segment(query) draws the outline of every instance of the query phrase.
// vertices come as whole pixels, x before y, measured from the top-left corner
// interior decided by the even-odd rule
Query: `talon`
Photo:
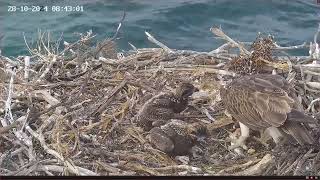
[[[245,150],[248,150],[248,148],[245,143],[246,137],[242,136],[241,135],[238,139],[234,140],[232,140],[232,145],[228,147],[228,150],[232,150],[236,148],[241,147]]]

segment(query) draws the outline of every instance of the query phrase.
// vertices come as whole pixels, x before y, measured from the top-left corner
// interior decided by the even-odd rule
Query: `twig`
[[[201,173],[203,172],[201,168],[196,167],[187,165],[172,165],[174,166],[169,166],[157,168],[152,168],[150,169],[162,172],[168,171],[172,170],[170,171],[188,171],[194,173]]]
[[[113,37],[107,41],[113,41],[117,38],[119,31],[122,26],[122,24],[126,16],[126,12],[124,10],[123,15],[119,23],[116,31]],[[104,43],[104,45],[100,46],[95,52],[93,56],[93,57],[97,58],[97,56],[102,49],[110,43]]]
[[[238,169],[243,169],[247,167],[260,161],[260,159],[256,159],[258,160],[251,160],[243,164],[237,165],[230,167],[229,167],[218,172],[216,175],[225,175],[230,174]]]
[[[145,30],[145,34],[147,35],[148,40],[154,43],[163,49],[168,53],[173,53],[173,51],[168,47],[159,41],[154,38],[151,34],[146,31]]]
[[[279,50],[287,50],[298,49],[307,48],[308,46],[306,42],[304,42],[304,43],[300,45],[290,46],[285,47],[279,46],[275,41],[274,43],[275,47],[272,49]]]
[[[25,32],[23,32],[23,35],[24,41],[28,50],[31,55],[35,54],[34,53],[29,46],[27,40],[26,39]]]
[[[249,168],[243,171],[235,173],[235,175],[242,176],[258,175],[262,174],[262,173],[266,167],[272,163],[272,156],[270,154],[266,154],[256,165],[252,166]]]
[[[55,55],[53,55],[53,57],[49,64],[41,75],[36,81],[36,82],[40,82],[45,76],[49,71],[57,60],[57,56]]]
[[[201,108],[202,113],[204,113],[208,119],[212,122],[216,121],[215,120],[210,114],[206,108],[204,107]]]
[[[319,101],[320,101],[320,98],[319,98],[312,100],[307,109],[306,108],[306,112],[310,112],[311,108],[313,108],[315,103]]]
[[[97,115],[102,113],[106,108],[117,93],[126,85],[127,81],[128,80],[123,80],[118,86],[114,88],[112,92],[105,98],[104,103],[101,104],[99,108],[97,108],[92,114],[91,112],[91,116],[97,116]]]
[[[80,172],[78,168],[77,168],[68,160],[67,160],[57,152],[54,150],[49,148],[46,143],[44,137],[42,135],[35,132],[28,126],[26,126],[26,130],[34,137],[38,140],[39,140],[41,145],[47,153],[52,155],[58,159],[66,165],[69,171],[77,175],[87,175],[85,174]]]
[[[310,149],[301,159],[298,163],[295,169],[293,174],[294,176],[301,175],[303,174],[299,174],[302,172],[298,172],[301,170],[302,166],[309,157],[311,153],[313,150],[314,149]]]
[[[107,171],[111,173],[119,173],[120,175],[121,169],[115,167],[106,163],[99,161],[97,161],[97,165],[98,164],[101,166]]]
[[[219,28],[211,27],[210,30],[212,33],[221,38],[233,44],[239,48],[239,50],[247,55],[250,55],[250,52],[241,45],[232,39],[228,36]]]
[[[30,62],[30,57],[29,56],[25,56],[24,61],[24,66],[25,64],[24,71],[24,78],[27,82],[29,78],[29,74]]]
[[[128,43],[132,48],[134,51],[137,51],[137,49],[132,43],[128,42]]]
[[[208,54],[213,54],[222,53],[226,51],[225,49],[231,47],[232,43],[228,42],[229,43],[226,43],[216,49],[209,52]]]
[[[13,69],[14,70],[10,70],[11,76],[8,89],[8,95],[5,105],[5,119],[8,119],[10,123],[13,123],[13,118],[11,110],[12,95],[13,91],[13,86],[14,78],[16,74],[15,70]],[[7,123],[6,122],[2,122],[2,123],[3,126],[7,126]]]

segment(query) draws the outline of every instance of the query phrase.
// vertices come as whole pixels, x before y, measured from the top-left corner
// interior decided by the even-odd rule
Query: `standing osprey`
[[[163,124],[173,118],[175,113],[179,113],[186,109],[188,103],[188,99],[195,91],[199,90],[191,84],[186,82],[181,82],[178,86],[175,92],[161,93],[153,97],[146,102],[138,113],[137,118],[137,124],[145,130],[148,131],[152,129],[152,127],[158,126]]]
[[[249,128],[255,130],[262,130],[267,129],[269,133],[275,142],[279,143],[283,131],[284,132],[290,135],[301,145],[314,143],[314,139],[306,128],[304,123],[316,123],[315,119],[304,114],[295,94],[292,87],[290,85],[282,76],[267,74],[256,74],[254,75],[244,76],[234,80],[224,88],[221,89],[221,98],[227,110],[236,120],[240,122],[241,136],[234,145],[229,148],[233,149],[240,146],[244,146],[245,141],[249,135]]]

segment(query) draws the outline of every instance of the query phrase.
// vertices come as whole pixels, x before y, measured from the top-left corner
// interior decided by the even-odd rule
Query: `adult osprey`
[[[233,149],[240,146],[244,146],[245,141],[249,135],[249,128],[255,130],[262,130],[267,129],[275,142],[279,143],[280,139],[284,132],[290,135],[301,145],[314,143],[314,139],[306,128],[306,123],[316,123],[315,119],[305,114],[302,110],[301,106],[298,101],[293,89],[287,81],[282,76],[269,74],[257,74],[253,75],[244,76],[234,80],[220,91],[222,100],[227,110],[236,120],[240,122],[241,135],[237,141],[230,149]]]

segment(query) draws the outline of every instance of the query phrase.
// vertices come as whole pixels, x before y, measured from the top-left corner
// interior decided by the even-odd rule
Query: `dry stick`
[[[146,31],[145,32],[146,36],[147,34],[147,39],[153,43],[157,45],[163,49],[168,53],[173,53],[173,51],[168,47],[156,39],[149,33]]]
[[[60,37],[58,39],[55,43],[56,51],[55,49],[56,53],[55,51],[54,54],[58,54],[59,53],[59,49],[61,42],[63,38],[63,32],[61,32]]]
[[[315,157],[316,158],[313,158],[312,166],[312,170],[314,174],[316,173],[319,168],[320,162],[319,164],[320,160],[320,150]]]
[[[97,109],[92,113],[91,112],[91,116],[97,116],[97,115],[102,113],[107,107],[109,104],[113,99],[118,92],[127,84],[127,80],[123,80],[118,86],[114,88],[112,92],[106,97],[106,100],[104,100],[105,102],[101,104],[99,108]]]
[[[251,160],[243,164],[239,164],[228,168],[222,170],[217,173],[216,175],[224,175],[231,174],[229,173],[238,169],[242,169],[256,163],[260,161],[260,159],[256,159],[258,160]]]
[[[233,76],[237,75],[235,73],[224,70],[219,69],[207,68],[201,68],[201,70],[208,73],[212,73],[226,75]],[[194,71],[198,69],[193,68],[164,68],[161,70],[170,71]],[[146,70],[139,70],[139,72],[148,72],[153,71],[158,69],[148,69]]]
[[[300,174],[298,174],[301,168],[302,168],[303,162],[304,164],[306,160],[310,157],[311,153],[313,150],[314,149],[310,149],[302,158],[298,163],[294,171],[293,175],[296,176]],[[300,175],[302,175],[301,173]]]
[[[305,70],[305,72],[303,73],[312,75],[316,76],[320,76],[320,73],[314,72],[309,70]]]
[[[317,43],[318,36],[320,33],[320,23],[319,23],[317,31],[314,36],[314,43]]]
[[[46,171],[44,170],[58,172],[63,173],[65,168],[66,167],[55,165],[44,165],[40,167],[37,169],[40,170]],[[82,175],[87,176],[98,176],[98,174],[94,172],[87,169],[81,167],[75,166],[82,174]]]
[[[202,107],[201,110],[201,112],[205,114],[208,119],[212,122],[216,121],[215,120],[215,118],[211,116],[207,109],[204,107]]]
[[[171,166],[162,167],[156,168],[152,168],[150,169],[162,172],[168,171],[172,170],[170,171],[186,171],[194,173],[201,173],[203,172],[201,168],[196,167],[187,165],[173,165]]]
[[[8,91],[9,91],[8,94],[7,100],[5,106],[5,117],[3,120],[1,117],[1,122],[3,127],[5,127],[8,125],[7,120],[8,119],[11,125],[14,122],[11,109],[11,105],[13,89],[13,84],[14,78],[16,74],[15,70],[11,70],[11,76]],[[15,136],[21,141],[25,143],[27,146],[31,147],[32,143],[30,137],[26,136],[28,135],[21,131],[14,131]]]
[[[61,51],[58,55],[59,56],[63,55],[64,53],[78,44],[84,40],[82,39],[79,40],[75,42],[70,45],[68,45],[65,49]],[[89,40],[95,37],[95,35],[89,37],[87,37],[86,40]]]
[[[25,64],[24,69],[24,78],[27,82],[29,78],[30,63],[30,57],[29,56],[25,56],[24,61],[24,66]]]
[[[135,52],[136,51],[138,50],[134,45],[129,42],[128,43],[132,48]]]
[[[306,111],[308,112],[312,109],[310,108],[313,108],[315,103],[319,101],[320,101],[320,98],[319,98],[312,100],[308,107]]]
[[[122,170],[106,163],[99,161],[96,162],[96,163],[104,168],[104,170],[105,170],[112,173],[120,173],[121,171]]]
[[[275,42],[273,44],[276,46],[272,49],[279,50],[285,50],[300,49],[309,47],[309,44],[308,46],[306,42],[302,43],[304,44],[291,46],[284,47],[280,46]]]
[[[216,49],[209,52],[208,54],[215,54],[227,51],[224,49],[232,47],[232,43],[228,42],[226,43],[222,45]]]
[[[25,34],[23,31],[23,38],[27,48],[30,54],[32,55],[35,53],[31,50],[30,46],[29,46],[25,36]]]
[[[11,172],[5,175],[8,176],[14,176],[19,174],[20,172],[20,175],[24,175],[21,173],[25,172],[27,167],[35,167],[33,166],[39,163],[38,161],[30,161],[29,163],[24,165],[15,171]]]
[[[64,158],[64,157],[54,150],[49,148],[47,145],[43,136],[41,133],[39,134],[34,131],[28,126],[26,126],[26,130],[34,137],[38,140],[39,140],[41,145],[47,153],[52,155],[65,164],[67,168],[70,172],[75,174],[78,175],[97,175],[97,174],[89,170],[75,166],[71,161]]]
[[[242,175],[248,176],[253,175],[257,175],[262,174],[262,173],[265,169],[272,161],[272,156],[270,154],[266,154],[256,165],[252,166],[249,168],[243,171],[239,172],[238,171],[235,175],[241,176]]]
[[[109,40],[109,41],[113,41],[117,38],[119,31],[122,26],[122,24],[126,16],[126,12],[124,11],[123,15],[118,25],[116,32],[112,38],[110,39]],[[93,56],[95,58],[97,58],[98,53],[106,46],[110,43],[104,43],[104,45],[103,45],[97,50],[96,51]]]
[[[47,32],[48,40],[47,47],[45,44],[43,40],[43,36],[47,33],[45,32],[41,35],[41,31],[39,35],[41,36],[39,37],[40,42],[46,51],[47,51],[47,55],[52,55],[52,54],[48,48],[49,48],[49,44],[50,38],[49,40],[50,36],[49,37],[50,32]]]
[[[299,155],[295,158],[297,159],[293,162],[289,162],[289,164],[287,163],[286,167],[285,165],[286,168],[281,169],[279,173],[277,174],[280,175],[287,175],[293,168],[301,159],[303,156],[302,154],[301,156]],[[289,165],[289,167],[287,166]]]
[[[40,82],[43,77],[44,79],[44,77],[49,71],[54,64],[57,60],[57,56],[55,55],[54,55],[52,60],[51,60],[49,64],[42,74],[41,75],[36,81],[36,82]]]
[[[239,48],[239,50],[246,54],[246,55],[250,55],[250,52],[241,45],[232,39],[228,36],[219,28],[211,27],[210,30],[212,33],[221,38],[233,44]]]
[[[11,75],[8,89],[8,95],[5,105],[5,119],[9,118],[8,119],[10,123],[13,123],[13,118],[11,110],[12,95],[13,91],[13,86],[14,78],[16,74],[15,70],[10,70]],[[3,121],[4,122],[1,122],[3,127],[7,126],[7,122]]]
[[[10,64],[10,65],[15,67],[19,65],[20,65],[19,61],[15,61],[10,59],[10,58],[0,55],[1,59],[0,60],[3,60]]]

